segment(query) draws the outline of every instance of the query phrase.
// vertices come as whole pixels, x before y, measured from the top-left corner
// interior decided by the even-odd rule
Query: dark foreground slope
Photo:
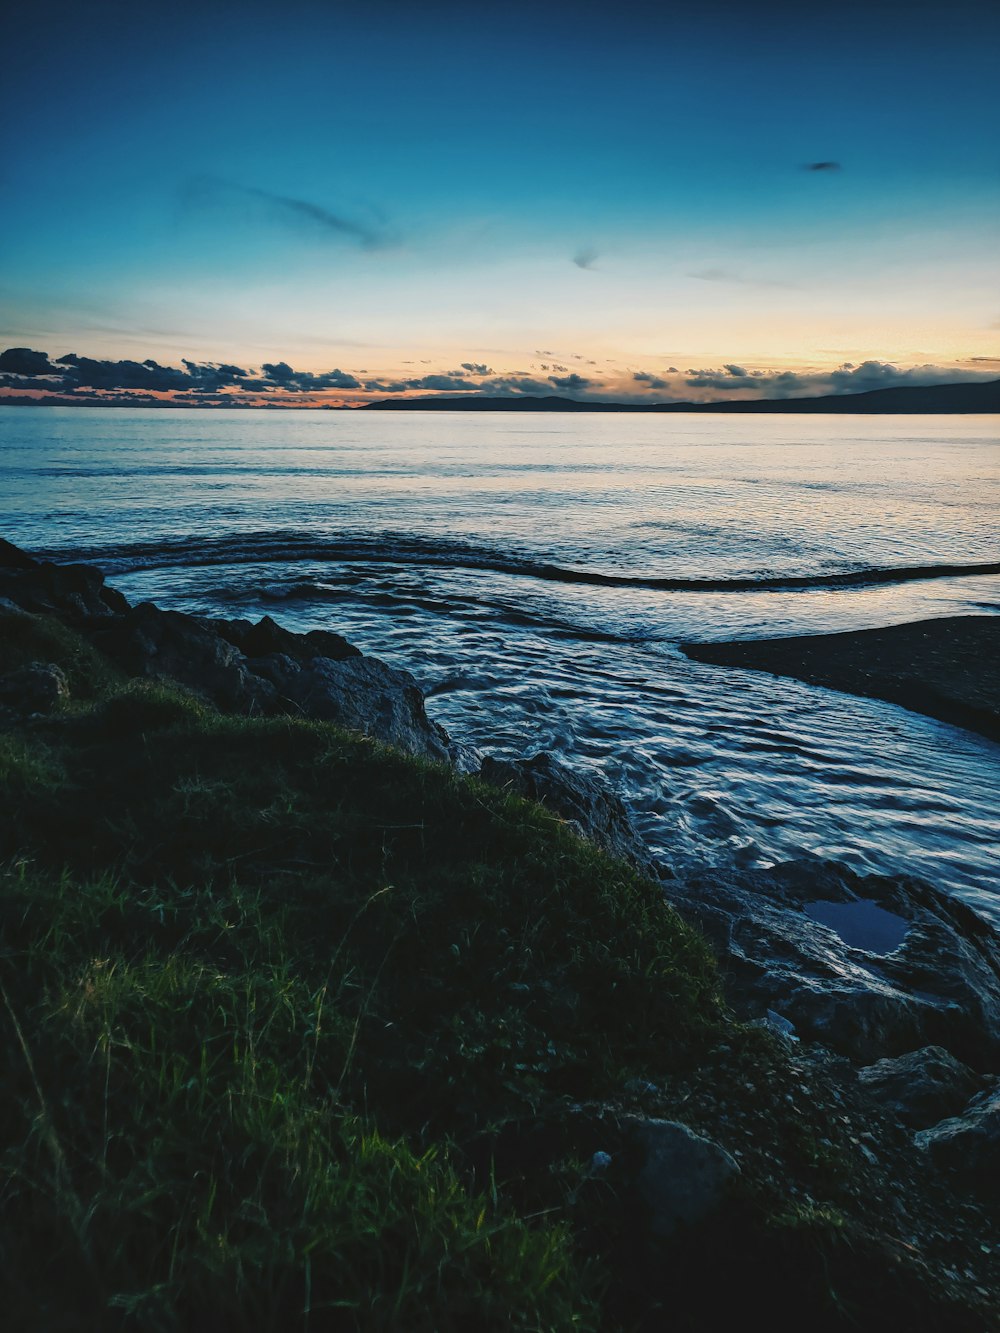
[[[681,645],[688,656],[697,661],[760,670],[864,696],[886,700],[1000,741],[1000,616],[965,616],[933,619],[876,629],[775,639]]]
[[[831,1056],[798,1049],[729,1017],[705,942],[668,907],[658,886],[580,839],[537,805],[317,720],[239,715],[165,680],[134,679],[63,617],[0,606],[0,800],[0,1079],[0,1281],[7,1328],[201,1330],[728,1329],[734,1310],[773,1329],[988,1329],[991,1281],[982,1206],[957,1197],[929,1162],[914,1169],[909,1136],[864,1099]],[[21,708],[10,680],[33,694]]]

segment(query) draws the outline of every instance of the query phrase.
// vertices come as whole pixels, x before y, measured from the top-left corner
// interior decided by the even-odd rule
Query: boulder
[[[947,1119],[935,1126],[921,1131],[914,1137],[917,1147],[928,1154],[937,1166],[948,1169],[971,1190],[996,1204],[1000,1179],[1000,1088],[995,1083],[992,1088],[976,1095],[961,1115]]]
[[[649,1211],[649,1228],[657,1239],[669,1239],[682,1229],[695,1225],[716,1212],[725,1201],[740,1170],[734,1159],[717,1143],[698,1134],[682,1123],[658,1119],[634,1121],[630,1136],[640,1155],[635,1182],[639,1195]]]
[[[303,664],[282,653],[249,662],[257,675],[275,691],[277,699],[308,717],[333,722],[347,729],[357,731],[415,755],[447,763],[451,757],[451,742],[445,730],[426,716],[423,695],[412,675],[377,659],[355,655],[338,660],[317,656]]]
[[[916,1129],[925,1129],[958,1114],[982,1085],[982,1078],[940,1046],[931,1046],[894,1058],[886,1058],[858,1070],[858,1078],[867,1093],[905,1124]]]
[[[730,1000],[744,1017],[758,1020],[770,1010],[792,1022],[798,1034],[865,1065],[937,1044],[983,1073],[1000,1064],[1000,941],[995,930],[962,903],[921,881],[905,877],[858,876],[841,865],[810,858],[763,871],[712,871],[664,884],[676,909],[702,927],[720,958]]]
[[[0,677],[0,705],[16,714],[26,715],[52,712],[70,693],[67,679],[60,666],[50,663],[33,662]]]
[[[427,717],[422,693],[411,674],[364,655],[343,637],[326,629],[294,634],[266,616],[258,622],[198,617],[144,603],[132,608],[122,595],[105,587],[101,571],[82,565],[59,566],[38,561],[9,543],[0,543],[0,607],[12,615],[43,612],[68,621],[131,676],[177,681],[199,693],[225,712],[269,715],[286,711],[335,722],[413,754],[469,767],[469,752],[451,742],[445,730]],[[28,678],[11,684],[12,698],[23,699]],[[44,682],[38,680],[39,700],[46,696]]]
[[[61,565],[37,561],[5,542],[4,551],[0,551],[0,595],[31,613],[57,614],[74,622],[90,617],[103,618],[119,614],[128,608],[128,602],[120,593],[104,586],[104,576],[98,569],[81,564]]]
[[[194,617],[175,611],[164,611],[150,603],[142,603],[92,633],[95,644],[129,674],[134,676],[175,680],[197,691],[225,711],[270,713],[277,710],[277,698],[273,686],[250,671],[242,654],[233,646]]]
[[[524,759],[506,759],[487,756],[482,761],[479,776],[491,785],[510,790],[541,803],[572,826],[580,835],[591,840],[614,856],[628,860],[647,872],[653,868],[650,854],[635,829],[627,809],[621,799],[600,776],[577,771],[545,751]]]
[[[336,661],[362,656],[360,650],[338,634],[324,630],[313,630],[297,634],[280,626],[270,616],[265,616],[255,624],[247,620],[202,620],[202,624],[212,629],[250,659],[262,658],[278,654],[300,662],[310,661],[318,657]]]

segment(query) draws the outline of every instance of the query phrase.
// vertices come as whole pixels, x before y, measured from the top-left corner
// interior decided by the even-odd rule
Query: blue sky
[[[841,365],[891,364],[901,376],[984,374],[1000,351],[1000,162],[995,68],[1000,10],[984,3],[709,6],[305,4],[144,7],[97,3],[27,8],[6,24],[0,167],[0,344],[93,358],[287,365],[389,386],[474,365],[490,369],[476,384],[587,377],[578,393],[707,397],[734,366],[747,372],[740,394],[782,373],[800,376],[794,392],[821,389]]]

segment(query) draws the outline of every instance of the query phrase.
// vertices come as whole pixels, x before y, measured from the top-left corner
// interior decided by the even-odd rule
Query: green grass
[[[59,665],[66,675],[71,695],[75,700],[90,701],[103,696],[122,682],[121,673],[100,653],[78,634],[51,617],[25,616],[4,616],[0,636],[0,676],[35,661]]]
[[[3,1262],[15,1289],[8,1306],[25,1319],[54,1266],[65,1276],[46,1313],[51,1326],[185,1328],[210,1315],[213,1327],[594,1328],[593,1296],[602,1281],[576,1251],[566,1221],[564,1182],[498,1183],[477,1144],[571,1099],[611,1095],[631,1074],[681,1067],[726,1025],[713,968],[703,943],[668,910],[653,886],[575,838],[539,808],[319,724],[222,718],[180,691],[134,683],[82,712],[0,736],[0,766],[6,817],[0,832],[3,1020],[16,1037],[3,1045]]]

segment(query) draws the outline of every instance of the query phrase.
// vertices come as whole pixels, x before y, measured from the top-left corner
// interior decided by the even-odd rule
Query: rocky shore
[[[537,1090],[488,1137],[494,1162],[534,1162],[544,1172],[571,1147],[591,1165],[570,1192],[579,1246],[601,1250],[608,1207],[633,1237],[618,1256],[614,1289],[625,1313],[601,1315],[601,1327],[652,1326],[670,1303],[645,1259],[633,1272],[621,1254],[668,1242],[702,1280],[713,1270],[703,1244],[744,1244],[748,1302],[765,1302],[759,1239],[748,1240],[740,1191],[750,1183],[826,1234],[851,1223],[850,1263],[873,1264],[871,1279],[848,1274],[867,1293],[853,1312],[786,1310],[775,1296],[772,1327],[887,1328],[874,1274],[890,1251],[903,1276],[886,1278],[887,1300],[928,1301],[926,1324],[909,1316],[898,1327],[990,1328],[1000,1266],[996,1181],[1000,1174],[1000,942],[992,928],[959,902],[912,878],[854,875],[843,867],[811,859],[760,871],[715,871],[685,877],[652,862],[616,793],[547,753],[521,761],[480,755],[456,742],[426,715],[422,694],[410,674],[369,657],[332,632],[294,634],[273,622],[211,619],[130,604],[89,567],[48,565],[0,541],[0,633],[9,643],[53,644],[51,657],[7,658],[0,676],[0,732],[30,739],[67,726],[80,691],[95,698],[94,673],[107,669],[118,680],[179,687],[227,718],[312,720],[383,743],[402,753],[476,778],[505,801],[516,795],[546,806],[563,826],[635,868],[709,943],[738,1026],[708,1041],[701,1057],[668,1076],[621,1051],[621,1065],[634,1071],[614,1096],[579,1089],[550,1101]],[[792,669],[795,641],[691,649],[699,659],[753,664],[809,680],[847,670],[827,641],[844,641],[848,656],[862,636],[836,635],[810,641],[810,666]],[[558,1014],[568,995],[543,979],[504,982],[506,1004]],[[975,624],[932,622],[938,646],[948,640],[971,659],[1000,620],[975,617]],[[890,647],[881,660],[894,680],[923,625],[868,632]],[[517,1078],[544,1082],[561,1039],[553,1037],[550,1054],[522,1055]],[[697,1300],[688,1292],[690,1327],[722,1327],[720,1309],[706,1293],[703,1322],[697,1323]],[[959,702],[995,719],[996,702],[981,691],[971,705],[966,691]],[[950,667],[938,651],[932,688],[943,694]],[[20,829],[7,829],[2,854],[17,857]],[[637,1216],[644,1218],[641,1245],[632,1232]],[[388,819],[386,829],[416,827]]]

